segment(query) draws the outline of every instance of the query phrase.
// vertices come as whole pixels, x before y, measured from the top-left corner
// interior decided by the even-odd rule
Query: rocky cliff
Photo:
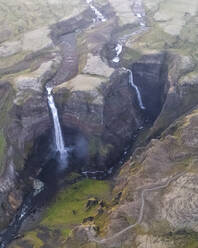
[[[79,205],[68,209],[75,218],[65,224],[54,219],[54,226],[49,224],[50,209],[46,214],[46,218],[33,233],[27,233],[25,237],[13,243],[10,247],[52,247],[48,240],[58,239],[61,247],[140,247],[196,247],[197,243],[196,209],[197,117],[198,92],[197,49],[196,43],[197,35],[196,27],[198,6],[196,0],[189,3],[185,0],[149,1],[134,1],[100,0],[90,1],[76,0],[72,2],[66,1],[47,1],[43,3],[36,1],[27,1],[22,5],[20,1],[13,3],[1,0],[0,57],[0,187],[0,228],[6,227],[22,202],[24,196],[33,185],[34,179],[46,163],[46,154],[50,154],[53,141],[53,126],[47,102],[46,84],[52,87],[66,146],[72,147],[72,155],[76,158],[71,170],[79,173],[99,171],[106,176],[116,169],[120,171],[111,178],[111,190],[96,183],[96,191],[84,196]],[[137,93],[130,84],[128,70],[131,70],[135,84],[140,92],[145,109],[141,109],[138,103]],[[60,204],[51,207],[56,214],[56,207],[65,215],[63,199],[71,200],[70,192],[76,192],[73,188],[67,191],[65,196],[61,196]],[[97,198],[93,208],[85,210],[85,202],[91,195]],[[116,54],[116,43],[122,43],[122,49],[117,64],[112,61]],[[127,149],[133,153],[128,155],[128,160],[118,169],[119,163]],[[97,11],[103,15],[105,19],[96,18]],[[80,186],[90,190],[88,182]],[[50,238],[54,230],[58,230],[55,237]]]

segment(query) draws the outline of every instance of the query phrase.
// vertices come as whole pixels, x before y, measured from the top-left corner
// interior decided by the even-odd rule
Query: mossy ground
[[[18,245],[27,242],[35,248],[39,248],[46,244],[50,248],[54,241],[58,247],[61,248],[65,242],[71,231],[76,225],[82,223],[83,219],[96,214],[96,210],[98,206],[93,207],[88,210],[86,208],[86,204],[89,198],[95,197],[99,200],[109,201],[111,194],[111,189],[110,184],[106,181],[102,181],[87,179],[85,179],[72,185],[58,193],[53,202],[48,208],[45,212],[42,220],[38,227],[34,230],[25,234],[24,238],[14,243],[13,245]],[[14,248],[15,246],[11,246]]]
[[[81,223],[83,219],[94,214],[95,209],[88,210],[87,212],[85,207],[87,200],[91,197],[96,197],[100,199],[108,198],[109,192],[109,186],[106,182],[87,179],[84,180],[79,182],[73,185],[67,189],[59,193],[51,207],[48,208],[41,224],[52,228],[59,226],[71,227],[75,224]],[[76,214],[72,214],[72,210],[76,212]]]
[[[22,4],[20,0],[8,2],[4,0],[1,0],[0,3],[1,8],[0,9],[0,20],[2,24],[0,30],[1,31],[7,30],[7,34],[3,40],[7,39],[5,38],[15,37],[22,34],[27,31],[32,30],[45,25],[51,24],[63,18],[67,18],[75,15],[84,10],[86,6],[86,2],[78,0],[68,1],[41,1],[35,0],[27,1]]]

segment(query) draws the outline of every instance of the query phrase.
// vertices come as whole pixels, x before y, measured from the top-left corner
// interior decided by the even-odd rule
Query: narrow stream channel
[[[17,212],[13,219],[8,226],[7,229],[0,233],[0,248],[6,248],[11,241],[17,238],[20,229],[25,219],[33,213],[45,205],[52,197],[55,193],[57,188],[57,181],[60,177],[60,173],[65,174],[59,169],[64,170],[67,168],[67,164],[69,160],[69,154],[70,148],[65,147],[60,123],[57,109],[55,105],[53,96],[52,92],[52,88],[46,88],[48,96],[48,103],[52,116],[54,127],[54,145],[55,153],[59,153],[58,154],[59,161],[55,164],[48,161],[45,165],[40,173],[36,179],[37,187],[33,188],[32,191],[27,194],[21,206]],[[134,84],[133,79],[132,70],[126,69],[129,73],[129,82],[136,92],[138,99],[139,105],[141,109],[145,109],[141,96],[140,92],[136,85]],[[97,17],[92,22],[104,22],[107,20],[100,11],[93,5],[92,0],[85,0],[89,6],[93,11]],[[144,13],[142,9],[141,3],[142,2],[138,0],[135,8],[136,12],[135,13],[139,19],[140,26],[143,27],[145,26],[144,17]],[[115,49],[117,54],[115,58],[113,58],[113,63],[119,63],[120,59],[119,57],[122,52],[122,45],[119,41]],[[82,173],[87,176],[90,174],[102,174],[104,171],[100,171],[92,172],[86,171]]]
[[[52,197],[55,193],[57,188],[57,183],[58,179],[64,175],[64,171],[67,167],[69,157],[69,153],[70,149],[64,145],[64,141],[61,128],[57,109],[55,105],[54,100],[52,93],[52,88],[46,88],[48,95],[48,102],[49,108],[51,112],[54,126],[54,145],[53,143],[54,152],[56,155],[57,163],[53,163],[50,161],[47,162],[34,182],[34,186],[31,192],[27,194],[21,206],[5,231],[0,234],[0,242],[1,240],[0,248],[5,248],[12,240],[16,238],[21,227],[25,219],[33,213],[38,210],[49,202]]]
[[[137,30],[129,36],[131,37],[134,35],[135,35],[144,31],[146,26],[145,17],[145,13],[144,9],[142,5],[142,1],[140,0],[136,0],[133,7],[133,11],[135,15],[136,16],[137,16],[139,24],[140,25],[139,30]],[[127,71],[129,74],[129,84],[130,84],[133,89],[134,87],[137,96],[138,102],[140,109],[145,110],[146,108],[143,103],[143,102],[140,90],[139,89],[134,82],[133,73],[130,69],[123,67],[123,69]],[[125,38],[121,38],[118,42],[115,48],[116,55],[115,56],[112,60],[112,62],[117,64],[118,63],[120,62],[120,56],[123,50],[123,45],[125,44],[126,40]]]

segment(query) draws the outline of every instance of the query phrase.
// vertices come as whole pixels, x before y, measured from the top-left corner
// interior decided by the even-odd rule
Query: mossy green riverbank
[[[70,234],[72,229],[77,225],[83,222],[83,220],[91,216],[96,216],[99,205],[97,204],[89,208],[86,206],[89,199],[98,199],[98,203],[101,199],[102,201],[107,202],[111,199],[111,187],[108,181],[101,181],[88,179],[84,179],[66,188],[61,190],[57,195],[49,207],[44,212],[42,220],[36,229],[26,233],[23,238],[11,244],[11,247],[30,247],[39,248],[44,246],[50,247],[54,244],[58,245],[58,247],[64,247],[64,244],[67,238]]]

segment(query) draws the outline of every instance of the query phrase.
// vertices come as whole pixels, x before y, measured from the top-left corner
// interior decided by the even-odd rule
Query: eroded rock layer
[[[45,163],[46,154],[51,153],[51,145],[53,141],[53,126],[47,103],[46,85],[52,86],[55,100],[66,145],[72,147],[74,155],[77,159],[71,170],[78,172],[96,171],[110,173],[117,165],[127,147],[134,152],[113,179],[112,195],[103,199],[102,193],[94,192],[99,198],[89,215],[80,214],[85,210],[83,204],[69,210],[76,221],[64,225],[62,222],[48,227],[49,223],[40,225],[35,233],[28,234],[22,239],[13,243],[14,247],[44,246],[51,247],[50,242],[46,241],[56,229],[60,247],[135,247],[143,248],[180,247],[196,247],[197,243],[196,235],[197,231],[197,168],[197,107],[198,102],[197,39],[197,1],[177,0],[123,0],[65,1],[57,0],[41,2],[34,0],[23,3],[1,0],[0,55],[0,229],[7,226],[21,204],[24,196],[34,185],[34,180]],[[129,70],[131,70],[135,84],[142,98],[145,109],[141,109],[138,103],[137,91],[129,84]],[[116,47],[118,43],[122,46],[117,62],[112,61],[117,54]],[[96,18],[98,13],[104,15],[104,19]],[[85,182],[85,188],[90,186]]]

